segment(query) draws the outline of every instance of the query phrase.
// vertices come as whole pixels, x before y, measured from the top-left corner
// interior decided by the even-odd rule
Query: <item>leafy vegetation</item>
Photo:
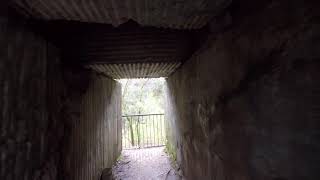
[[[177,156],[175,147],[168,141],[166,141],[165,150],[165,152],[169,155],[171,163],[174,167],[176,166]]]
[[[152,79],[124,79],[120,80],[122,87],[122,109],[123,115],[142,114],[160,114],[164,113],[164,78],[154,78]]]

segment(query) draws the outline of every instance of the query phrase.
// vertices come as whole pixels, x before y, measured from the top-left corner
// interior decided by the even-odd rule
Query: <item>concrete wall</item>
[[[60,159],[60,147],[63,134],[63,125],[60,111],[62,102],[60,85],[58,85],[61,74],[58,68],[60,60],[58,50],[45,40],[39,36],[31,32],[29,28],[22,22],[6,18],[0,18],[0,107],[1,111],[0,126],[1,131],[0,138],[0,163],[0,179],[7,180],[36,179],[60,179],[58,175]]]
[[[227,15],[238,22],[224,27],[219,33],[213,33],[201,50],[197,53],[167,80],[167,118],[169,122],[169,143],[176,151],[177,161],[187,179],[200,179],[237,180],[248,179],[271,180],[289,180],[302,179],[315,180],[320,178],[319,134],[320,125],[319,121],[320,115],[320,48],[320,27],[315,20],[319,15],[312,1],[301,2],[293,1],[261,2],[248,5],[246,0],[238,4],[234,4]],[[253,8],[244,9],[244,6]]]
[[[99,179],[102,169],[111,167],[120,153],[121,147],[121,90],[120,85],[113,80],[95,75],[91,72],[77,67],[69,67],[62,65],[59,50],[41,36],[33,32],[26,21],[19,18],[13,18],[0,17],[0,103],[1,115],[0,124],[0,179],[7,180],[19,180],[23,179],[42,180],[62,180]]]
[[[72,119],[70,137],[67,146],[67,150],[65,155],[66,179],[75,180],[97,180],[100,178],[102,171],[106,168],[111,168],[114,163],[120,155],[122,146],[121,141],[121,85],[115,81],[105,77],[93,76],[89,83],[88,88],[79,101],[79,109],[74,109],[73,113],[76,117],[69,117]],[[75,100],[72,106],[74,106],[76,102]]]

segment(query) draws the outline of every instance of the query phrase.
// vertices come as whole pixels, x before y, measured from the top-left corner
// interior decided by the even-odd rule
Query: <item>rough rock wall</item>
[[[98,180],[100,177],[103,170],[107,168],[111,168],[114,163],[121,153],[122,144],[121,143],[121,85],[117,82],[111,79],[102,76],[98,76],[91,73],[80,71],[72,72],[68,71],[66,76],[68,79],[68,88],[70,93],[67,97],[68,120],[69,118],[71,120],[69,125],[70,129],[68,137],[68,141],[66,144],[64,157],[65,175],[66,179],[75,180]]]
[[[5,18],[1,18],[0,23],[0,104],[1,113],[0,126],[1,131],[0,138],[0,150],[1,154],[0,175],[0,179],[8,180],[35,179],[58,179],[59,164],[60,146],[64,128],[61,122],[61,87],[58,83],[61,79],[61,74],[59,70],[59,51],[44,39],[33,33],[27,28],[25,24],[16,20]]]
[[[320,178],[319,134],[320,102],[320,42],[319,12],[315,9],[319,7],[315,1],[284,1],[265,1],[248,5],[250,1],[242,1],[243,6],[235,3],[230,7],[229,15],[233,21],[231,25],[224,27],[224,32],[214,33],[202,49],[198,52],[167,80],[167,117],[169,121],[169,142],[176,150],[178,163],[187,179],[216,179],[220,180],[231,179],[240,180],[244,179],[271,180],[289,180],[302,179],[315,180]]]

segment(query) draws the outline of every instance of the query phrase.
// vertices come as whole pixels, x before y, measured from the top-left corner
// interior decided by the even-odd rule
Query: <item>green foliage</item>
[[[121,160],[122,158],[123,160],[123,157],[121,153],[120,154],[117,158],[116,160],[117,162]]]
[[[166,143],[165,148],[166,146],[165,150],[168,155],[169,155],[172,165],[174,165],[175,167],[177,159],[176,149],[167,139]]]
[[[120,80],[122,87],[122,109],[123,115],[142,114],[147,114],[164,113],[164,78],[155,78],[153,79],[124,79]]]

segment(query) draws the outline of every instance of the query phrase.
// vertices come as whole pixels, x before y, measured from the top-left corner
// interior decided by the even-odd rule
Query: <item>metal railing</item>
[[[165,133],[165,129],[164,114],[143,114],[139,115],[128,115],[122,116],[123,123],[122,134],[122,145],[123,149],[129,149],[144,148],[151,147],[164,146],[165,144],[166,137]]]

